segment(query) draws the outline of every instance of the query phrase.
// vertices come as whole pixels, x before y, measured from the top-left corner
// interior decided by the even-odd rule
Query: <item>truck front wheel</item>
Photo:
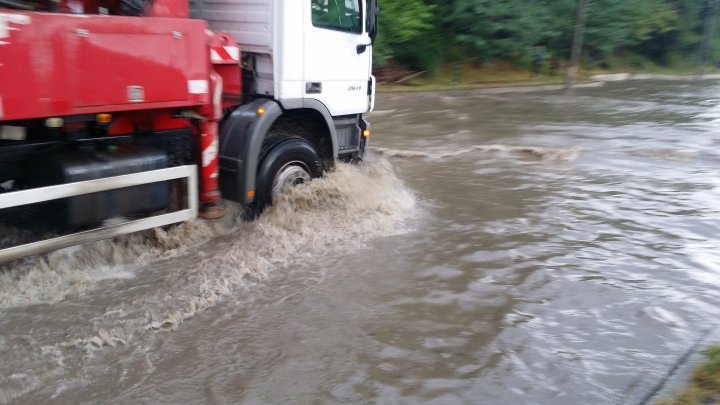
[[[292,187],[309,181],[322,175],[323,171],[323,165],[322,160],[313,145],[303,138],[297,137],[281,139],[270,146],[264,155],[258,168],[257,176],[256,199],[251,208],[253,216],[258,215],[282,194]]]

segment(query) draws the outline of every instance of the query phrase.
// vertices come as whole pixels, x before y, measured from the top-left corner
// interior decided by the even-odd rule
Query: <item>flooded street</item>
[[[375,107],[371,157],[360,167],[342,166],[330,176],[291,193],[258,221],[243,224],[234,206],[224,221],[189,224],[65,250],[0,268],[0,403],[240,403],[633,404],[645,402],[694,345],[716,332],[720,307],[720,82],[646,82],[634,81],[578,90],[572,97],[556,92],[481,92],[379,96]]]

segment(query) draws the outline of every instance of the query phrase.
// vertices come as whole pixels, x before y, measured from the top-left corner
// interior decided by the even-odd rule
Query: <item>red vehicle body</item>
[[[95,0],[80,3],[48,4],[62,11],[82,10],[83,14],[20,11],[0,9],[0,126],[24,128],[25,134],[43,141],[92,133],[88,138],[100,136],[106,139],[139,133],[156,134],[176,130],[190,131],[198,168],[200,216],[220,217],[218,181],[218,123],[225,109],[239,104],[242,95],[239,47],[228,34],[210,32],[204,20],[189,19],[187,1],[159,0],[148,5],[142,17],[97,14],[101,9]],[[117,3],[105,6],[101,11],[110,12],[119,8]],[[40,126],[45,126],[38,134],[31,134]]]
[[[39,13],[0,13],[5,33],[0,46],[0,119],[6,121],[18,121],[39,118],[110,114],[112,121],[107,124],[107,135],[122,135],[140,130],[153,131],[192,128],[199,139],[203,161],[200,179],[201,201],[206,207],[218,202],[220,196],[217,187],[217,123],[221,116],[221,109],[238,103],[241,94],[239,56],[239,48],[229,35],[209,32],[204,21],[187,19],[187,3],[183,1],[171,2],[155,3],[150,12],[164,15],[175,14],[176,18],[162,17],[136,17]],[[195,120],[183,117],[203,117]],[[73,125],[71,121],[62,125]]]

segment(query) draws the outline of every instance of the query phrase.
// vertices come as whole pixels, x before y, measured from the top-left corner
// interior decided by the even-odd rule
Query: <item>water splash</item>
[[[235,204],[228,204],[229,215],[221,221],[195,221],[168,228],[158,229],[65,249],[48,254],[30,258],[0,270],[0,310],[38,304],[72,305],[93,312],[93,304],[101,303],[101,313],[89,313],[68,327],[67,342],[54,342],[62,347],[74,347],[90,350],[129,342],[150,330],[171,330],[193,315],[214,306],[226,297],[234,295],[248,282],[262,280],[273,270],[309,259],[349,249],[356,250],[369,240],[410,231],[417,213],[416,196],[397,178],[388,160],[380,159],[357,166],[341,164],[327,176],[291,190],[254,222],[241,221],[241,209]]]

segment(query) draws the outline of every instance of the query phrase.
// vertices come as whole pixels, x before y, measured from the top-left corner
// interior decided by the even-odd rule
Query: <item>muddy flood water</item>
[[[370,119],[374,124],[371,156],[362,166],[342,166],[326,178],[294,191],[256,222],[239,222],[235,206],[223,221],[193,223],[68,249],[0,268],[0,403],[218,403],[631,404],[645,403],[693,348],[707,343],[720,319],[720,82],[627,82],[579,90],[571,97],[558,92],[380,95]]]

